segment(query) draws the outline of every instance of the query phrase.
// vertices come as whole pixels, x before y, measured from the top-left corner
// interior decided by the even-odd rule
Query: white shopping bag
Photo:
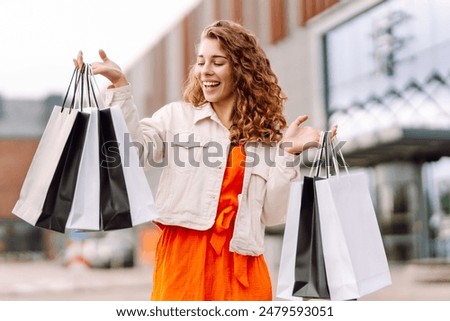
[[[134,226],[152,221],[159,217],[156,209],[152,192],[144,172],[143,164],[140,164],[138,150],[133,146],[127,125],[122,112],[119,106],[110,107],[112,120],[114,124],[114,128],[119,149],[129,202],[132,225]]]
[[[378,290],[391,284],[390,272],[378,224],[369,191],[366,176],[362,173],[351,174],[347,173],[317,181],[315,185],[317,197],[324,257],[330,296],[332,300],[346,300],[358,298]]]
[[[99,160],[98,115],[98,107],[83,108],[82,112],[89,115],[89,119],[83,152],[80,164],[72,206],[66,225],[67,229],[94,231],[101,230],[100,221],[100,183]]]
[[[296,251],[298,235],[298,229],[300,217],[300,212],[302,188],[303,181],[295,181],[291,183],[290,196],[286,220],[283,239],[280,263],[279,267],[276,291],[276,297],[288,300],[302,300],[301,297],[292,296],[295,279],[295,273]]]
[[[48,190],[54,175],[64,148],[71,132],[79,111],[72,108],[64,108],[59,106],[55,106],[51,114],[32,161],[22,186],[19,198],[14,207],[12,213],[31,224],[35,226],[41,214]]]

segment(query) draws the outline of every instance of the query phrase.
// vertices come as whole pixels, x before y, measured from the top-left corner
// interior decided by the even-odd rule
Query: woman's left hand
[[[304,151],[310,148],[317,147],[320,145],[320,139],[322,131],[312,127],[307,126],[303,126],[304,122],[308,119],[308,115],[303,115],[298,117],[295,121],[291,123],[284,134],[281,146],[288,152],[294,154],[299,154]],[[337,130],[337,126],[335,124],[331,129],[331,137],[333,138],[336,134]]]

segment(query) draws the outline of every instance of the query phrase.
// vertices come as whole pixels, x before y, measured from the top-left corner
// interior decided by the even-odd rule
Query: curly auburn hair
[[[278,80],[265,53],[258,43],[256,36],[237,23],[223,20],[214,23],[204,29],[201,35],[201,39],[206,38],[217,39],[221,45],[231,63],[233,77],[235,97],[232,124],[229,137],[232,143],[241,144],[247,142],[261,142],[269,144],[280,141],[282,137],[282,132],[287,126],[284,114],[284,103],[287,98],[278,84]],[[207,102],[203,94],[201,84],[195,74],[195,64],[190,69],[183,96],[184,101],[199,107]]]

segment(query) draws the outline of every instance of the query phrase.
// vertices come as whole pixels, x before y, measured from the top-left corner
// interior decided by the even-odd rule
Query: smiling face
[[[211,103],[215,109],[220,108],[232,108],[234,100],[233,89],[233,82],[231,61],[230,63],[225,52],[221,47],[219,40],[206,37],[201,40],[198,50],[196,70],[195,69],[196,76],[200,83],[205,99]]]

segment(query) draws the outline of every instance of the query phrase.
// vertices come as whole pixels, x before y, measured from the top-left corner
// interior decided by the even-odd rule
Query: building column
[[[428,230],[429,220],[425,194],[423,190],[422,177],[422,164],[410,162],[393,162],[375,166],[376,188],[377,195],[375,204],[377,211],[378,219],[382,233],[388,257],[393,260],[404,261],[412,259],[423,258],[429,256],[429,234]]]

